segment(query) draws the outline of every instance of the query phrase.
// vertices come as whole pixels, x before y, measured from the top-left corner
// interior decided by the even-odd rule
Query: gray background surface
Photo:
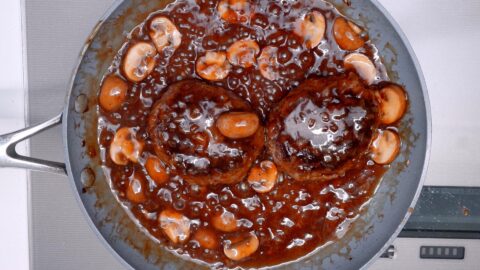
[[[30,124],[42,122],[57,114],[62,110],[70,77],[78,55],[88,35],[98,20],[114,0],[80,0],[76,1],[56,0],[25,0],[26,18],[29,102],[29,120]],[[74,198],[68,177],[32,172],[29,184],[30,194],[30,263],[31,269],[39,270],[44,269],[52,270],[59,269],[79,270],[98,269],[124,269],[102,245],[89,227]],[[63,160],[63,147],[60,126],[31,139],[31,155],[59,161]]]
[[[453,5],[451,0],[380,0],[399,23],[409,38],[423,68],[431,97],[434,130],[431,162],[426,185],[478,186],[480,170],[480,140],[478,136],[480,125],[478,119],[480,96],[480,90],[477,82],[480,59],[475,53],[480,45],[480,0],[463,0],[460,5]],[[79,52],[86,38],[97,21],[114,0],[23,0],[25,4],[26,23],[29,102],[29,114],[30,124],[47,120],[62,110],[68,83]],[[122,269],[122,267],[97,239],[80,211],[67,178],[48,174],[32,173],[29,182],[30,247],[31,269],[73,269]],[[437,269],[475,269],[479,259],[469,256],[465,262],[429,261],[418,262],[412,240],[400,239],[395,243],[401,250],[396,260],[380,260],[371,268],[378,269]],[[60,128],[48,131],[32,139],[30,148],[32,155],[59,161],[63,160],[63,154]],[[449,240],[448,244],[479,246],[478,241],[456,241]],[[419,239],[417,245],[424,244],[426,240]],[[446,244],[439,240],[433,244]]]

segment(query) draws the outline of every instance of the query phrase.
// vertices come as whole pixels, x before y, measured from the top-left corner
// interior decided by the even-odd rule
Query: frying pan
[[[114,197],[100,165],[99,148],[96,142],[97,131],[96,114],[98,85],[116,53],[123,43],[127,32],[142,21],[148,14],[165,6],[172,1],[126,0],[115,2],[96,26],[87,41],[80,55],[78,65],[74,71],[63,112],[46,122],[15,132],[0,136],[0,167],[15,167],[60,174],[67,174],[79,204],[93,230],[105,245],[126,267],[140,269],[203,269],[208,267],[173,254],[162,248],[145,234],[132,220]],[[376,0],[366,1],[354,1],[350,7],[341,0],[330,0],[331,4],[336,6],[340,11],[367,29],[383,60],[393,81],[405,86],[410,99],[409,110],[399,126],[399,131],[403,142],[400,155],[385,175],[369,204],[362,210],[359,218],[350,225],[350,229],[339,240],[327,244],[295,262],[279,265],[276,269],[366,269],[388,246],[398,234],[410,215],[420,193],[428,162],[431,139],[431,116],[426,86],[420,67],[408,42],[398,26],[387,12]],[[63,127],[63,141],[66,159],[65,164],[22,156],[15,152],[15,144],[60,123]]]

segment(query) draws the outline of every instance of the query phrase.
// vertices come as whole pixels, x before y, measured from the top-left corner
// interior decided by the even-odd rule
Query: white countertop
[[[409,39],[418,57],[424,71],[431,99],[434,131],[431,163],[427,181],[428,185],[472,185],[480,186],[480,180],[476,180],[480,172],[480,140],[478,134],[480,123],[477,116],[480,111],[480,87],[476,81],[480,64],[480,57],[476,54],[480,45],[480,0],[466,0],[453,8],[451,0],[406,0],[402,1],[392,0],[380,0],[401,26]],[[24,74],[23,67],[22,0],[7,0],[0,3],[0,32],[3,38],[0,44],[0,58],[3,64],[0,68],[0,134],[22,128],[25,122]],[[0,224],[0,269],[16,269],[21,270],[29,268],[27,206],[27,174],[25,170],[11,169],[0,169],[0,212],[3,218]],[[20,146],[24,151],[26,146]]]

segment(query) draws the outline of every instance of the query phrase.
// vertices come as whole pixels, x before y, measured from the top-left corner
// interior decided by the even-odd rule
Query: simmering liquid
[[[294,260],[343,235],[351,222],[358,217],[360,209],[371,197],[388,166],[373,162],[368,152],[375,130],[383,127],[377,119],[378,105],[374,98],[377,84],[387,80],[383,66],[378,60],[377,50],[364,32],[360,34],[365,43],[354,51],[365,55],[375,64],[376,75],[371,85],[344,64],[345,57],[352,52],[341,48],[334,35],[334,21],[343,16],[329,4],[319,1],[225,1],[231,4],[248,2],[247,14],[238,22],[228,22],[219,15],[219,3],[215,0],[188,0],[175,2],[152,14],[140,25],[135,28],[113,61],[108,76],[115,76],[125,81],[110,94],[122,102],[120,106],[109,104],[107,109],[99,105],[98,138],[104,170],[118,199],[159,245],[217,267],[257,267],[273,265]],[[208,52],[226,52],[233,43],[243,39],[255,40],[261,50],[269,46],[275,47],[276,65],[275,78],[267,78],[261,71],[258,62],[248,67],[231,64],[231,70],[225,78],[209,82],[198,75],[196,62]],[[134,82],[126,77],[123,68],[127,51],[139,42],[151,43],[148,26],[158,15],[168,18],[177,28],[181,35],[181,43],[173,50],[158,50],[153,57],[154,69],[142,80]],[[259,127],[253,137],[237,139],[227,138],[218,132],[216,122],[219,116],[230,111],[254,113],[259,118]],[[325,33],[320,43],[312,48],[306,41],[309,37],[296,34],[297,21],[312,11],[320,12],[325,18]],[[247,178],[249,171],[263,161],[272,161],[276,164],[275,185],[267,192],[259,192]],[[290,92],[310,80],[319,78],[327,83],[310,86],[320,94],[300,94],[297,105],[277,107]],[[183,92],[168,96],[177,83],[186,81]],[[128,148],[133,152],[112,161],[112,156]],[[362,91],[345,94],[342,89],[355,89],[351,85],[361,85]],[[231,252],[246,252],[247,256],[235,257]],[[322,176],[312,175],[317,168]],[[298,100],[289,98],[290,105]],[[123,128],[122,135],[115,135]]]

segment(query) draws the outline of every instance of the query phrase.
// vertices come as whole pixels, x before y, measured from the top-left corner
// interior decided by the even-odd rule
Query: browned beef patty
[[[155,152],[161,160],[171,166],[184,178],[189,182],[201,185],[216,184],[229,184],[241,181],[245,178],[253,162],[261,152],[264,145],[264,128],[260,127],[254,135],[241,139],[229,139],[221,134],[215,124],[220,115],[227,112],[252,112],[251,105],[231,92],[220,87],[214,86],[195,80],[188,80],[173,84],[169,88],[153,107],[148,119],[148,132],[153,141]]]
[[[359,156],[365,154],[371,140],[373,131],[376,126],[376,109],[372,93],[362,82],[356,74],[350,73],[333,77],[308,79],[285,97],[271,113],[267,127],[268,147],[277,165],[285,172],[297,180],[328,180],[343,175],[349,169],[355,166]]]

